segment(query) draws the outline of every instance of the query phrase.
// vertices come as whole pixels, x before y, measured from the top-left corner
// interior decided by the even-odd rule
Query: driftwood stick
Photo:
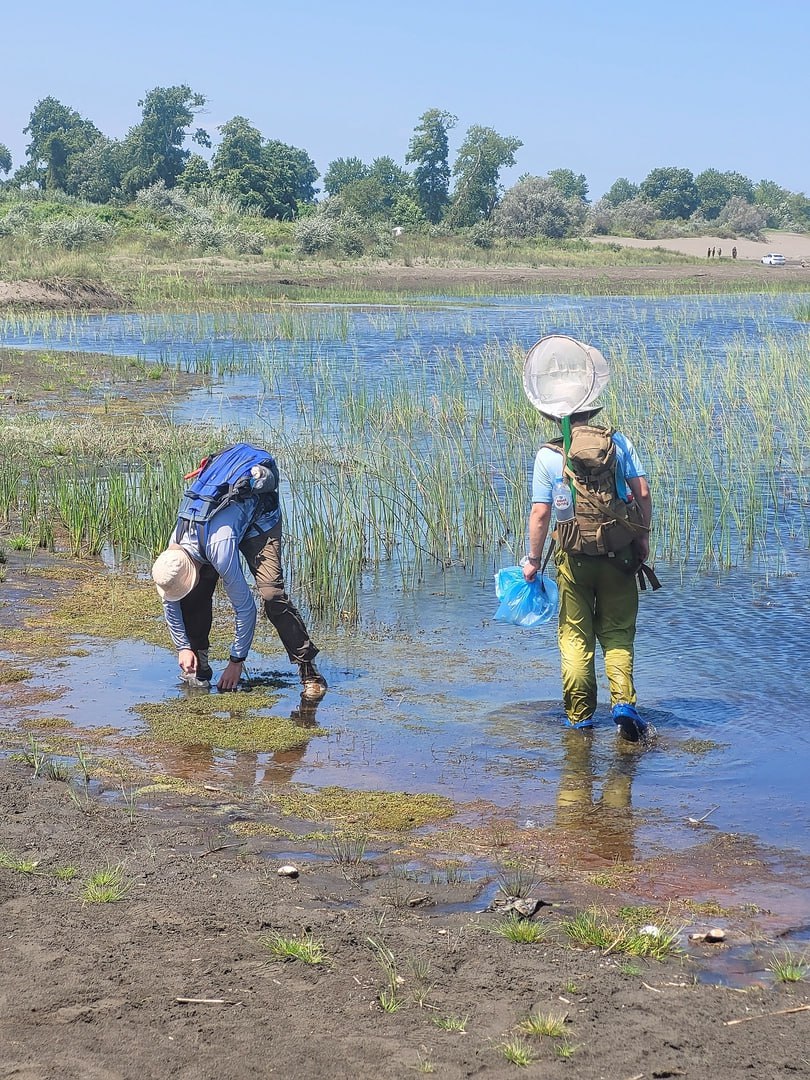
[[[228,1005],[239,1004],[239,1002],[224,999],[214,998],[203,998],[181,997],[175,997],[176,1003],[189,1004],[205,1004]]]
[[[798,1006],[746,1017],[724,1022],[724,1026],[730,1026],[758,1019],[790,1014],[806,1011],[810,1011],[810,1004],[803,1004]]]

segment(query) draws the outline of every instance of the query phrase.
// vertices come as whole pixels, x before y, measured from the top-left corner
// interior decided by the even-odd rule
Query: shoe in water
[[[299,665],[300,678],[302,685],[302,699],[309,701],[318,701],[324,696],[328,688],[326,680],[318,671],[314,663],[310,662],[304,662]]]
[[[202,689],[210,689],[213,672],[211,668],[194,672],[181,672],[180,679],[181,683],[189,688]]]
[[[617,703],[612,710],[612,718],[617,727],[618,734],[628,742],[637,742],[644,739],[647,733],[649,725],[641,717],[634,706],[628,703]]]
[[[588,718],[574,724],[570,719],[566,718],[566,726],[568,730],[588,730],[593,729],[594,723],[592,718]]]
[[[213,677],[213,671],[208,662],[208,650],[199,650],[197,654],[198,660],[197,668],[195,672],[181,672],[180,681],[189,688],[210,689],[211,681]]]

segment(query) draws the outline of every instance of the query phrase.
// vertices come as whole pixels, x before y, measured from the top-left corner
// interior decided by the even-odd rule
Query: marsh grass
[[[797,955],[787,949],[782,954],[773,953],[767,966],[777,982],[791,983],[805,980],[810,972],[810,957],[806,954]]]
[[[19,873],[28,875],[40,873],[40,861],[22,856],[16,856],[10,852],[4,850],[0,850],[0,868],[7,869]]]
[[[374,384],[358,361],[355,378],[339,379],[328,355],[314,348],[319,342],[354,341],[352,316],[341,309],[284,309],[265,314],[254,312],[245,296],[227,317],[195,311],[176,322],[164,316],[119,319],[122,334],[164,340],[173,355],[185,338],[198,342],[195,364],[215,363],[204,355],[210,333],[240,333],[246,339],[245,354],[228,360],[234,372],[255,374],[269,396],[282,389],[296,420],[252,435],[271,440],[285,471],[284,509],[295,589],[315,617],[337,625],[358,621],[364,571],[385,565],[398,588],[409,589],[432,567],[487,570],[523,549],[527,495],[526,472],[537,446],[553,433],[526,402],[521,386],[522,346],[494,339],[465,349],[463,324],[451,323],[460,345],[420,355],[391,356],[390,377]],[[655,555],[676,565],[723,571],[750,557],[762,557],[770,574],[784,571],[783,550],[796,539],[810,540],[806,451],[797,417],[810,403],[804,372],[810,364],[810,342],[764,330],[753,342],[731,341],[718,351],[681,333],[686,315],[676,307],[660,316],[655,330],[665,343],[665,360],[647,346],[646,329],[618,332],[604,344],[611,356],[612,381],[605,393],[606,415],[621,422],[642,448],[656,496]],[[0,429],[0,449],[9,467],[0,479],[0,513],[17,532],[86,556],[110,546],[120,558],[144,562],[162,546],[171,528],[185,472],[204,452],[251,433],[227,426],[201,433],[165,418],[126,425],[94,419],[76,425],[63,418],[11,422]],[[152,585],[135,578],[125,583],[114,603],[99,589],[98,602],[76,602],[64,622],[90,633],[111,632],[157,642],[166,639]],[[0,317],[0,328],[74,339],[83,331],[81,318],[22,315]],[[404,310],[374,314],[387,333],[407,341],[414,315]],[[439,306],[427,313],[444,335],[446,317]],[[273,352],[279,340],[294,344],[289,356]],[[50,538],[40,531],[51,518],[58,524]],[[600,340],[600,326],[581,328]],[[538,334],[551,328],[539,317]]]
[[[538,877],[536,864],[525,864],[520,861],[509,865],[504,865],[499,869],[497,877],[499,889],[506,897],[521,898],[529,897],[538,884]]]
[[[81,898],[87,903],[112,903],[124,900],[132,887],[132,882],[125,878],[123,864],[113,865],[95,871],[88,877],[81,890]]]
[[[561,922],[561,930],[577,945],[599,949],[605,955],[616,952],[635,956],[662,959],[678,950],[677,942],[680,932],[661,923],[656,934],[642,933],[635,927],[627,924],[618,924],[596,908],[591,908]]]
[[[518,1024],[518,1030],[523,1034],[540,1037],[559,1038],[566,1034],[566,1014],[560,1013],[537,1013],[532,1014]]]
[[[499,935],[517,944],[535,944],[547,940],[550,928],[547,923],[534,921],[522,917],[511,911],[501,921],[491,928],[491,932]]]
[[[281,961],[298,961],[307,965],[316,966],[327,964],[329,960],[323,941],[314,937],[313,933],[305,933],[299,936],[286,936],[276,932],[272,933],[260,938],[260,944],[268,950],[273,959]]]
[[[77,867],[69,865],[55,868],[51,873],[56,880],[63,882],[71,882],[81,873]]]
[[[496,1048],[509,1063],[521,1067],[526,1067],[532,1064],[534,1060],[534,1055],[531,1048],[524,1040],[519,1037],[514,1037],[498,1045]]]
[[[469,1014],[461,1016],[455,1014],[444,1017],[435,1017],[433,1021],[436,1027],[442,1030],[455,1033],[465,1034],[469,1020]]]
[[[400,991],[405,981],[399,974],[397,961],[392,951],[384,942],[367,937],[367,944],[371,951],[385,978],[385,985],[378,991],[377,998],[378,1002],[383,1011],[390,1013],[397,1011],[406,1003]]]
[[[362,863],[365,854],[369,835],[345,832],[335,832],[329,837],[326,846],[336,864],[342,866],[356,866]]]

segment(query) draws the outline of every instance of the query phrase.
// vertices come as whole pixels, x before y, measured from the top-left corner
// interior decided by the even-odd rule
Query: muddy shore
[[[41,1080],[158,1076],[200,1080],[228,1077],[399,1077],[432,1072],[444,1077],[507,1076],[516,1071],[503,1054],[533,1012],[563,1018],[563,1036],[520,1036],[532,1057],[528,1074],[628,1080],[632,1077],[734,1078],[807,1076],[807,984],[773,986],[756,979],[744,992],[694,981],[718,944],[660,961],[574,946],[560,928],[585,900],[551,873],[533,890],[544,903],[534,920],[547,927],[547,941],[520,945],[493,932],[504,915],[483,910],[468,882],[424,884],[392,873],[393,854],[368,852],[359,865],[341,865],[324,856],[298,858],[299,878],[279,877],[278,867],[292,859],[277,841],[236,839],[225,827],[234,812],[223,792],[187,801],[157,795],[148,809],[102,799],[83,809],[66,796],[64,783],[33,778],[28,767],[6,761],[0,765],[3,846],[37,861],[29,873],[0,868],[2,1076]],[[104,867],[122,867],[126,893],[117,902],[93,903],[81,898],[90,873]],[[322,963],[273,959],[269,946],[276,936],[316,940],[326,953]],[[390,976],[380,962],[381,948],[392,956],[398,1008],[386,1012],[379,1000]],[[463,1032],[441,1028],[459,1022]]]

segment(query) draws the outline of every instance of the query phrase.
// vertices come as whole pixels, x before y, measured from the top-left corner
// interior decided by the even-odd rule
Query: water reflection
[[[598,787],[593,752],[594,732],[589,730],[575,731],[562,732],[563,759],[557,794],[554,824],[591,852],[604,858],[621,862],[632,862],[635,857],[634,831],[631,797],[632,782],[641,756],[636,747],[625,747],[618,742],[602,783]]]
[[[227,782],[238,786],[251,788],[265,783],[274,785],[288,783],[303,761],[308,749],[308,742],[298,747],[270,752],[225,751],[203,744],[163,747],[162,754],[166,769],[171,775],[196,782]],[[295,726],[305,729],[317,727],[316,714],[319,702],[302,700],[290,713],[290,719]]]

